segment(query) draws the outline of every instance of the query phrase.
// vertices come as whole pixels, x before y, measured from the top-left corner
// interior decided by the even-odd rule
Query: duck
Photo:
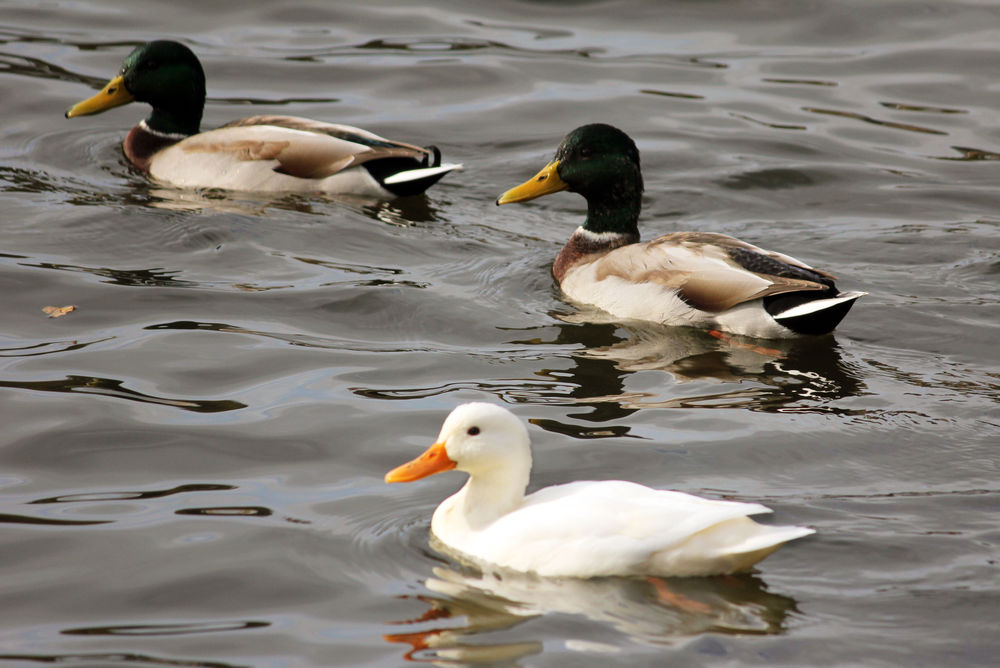
[[[469,474],[464,486],[435,509],[431,521],[432,543],[474,565],[548,577],[670,577],[719,575],[744,572],[789,541],[815,533],[811,527],[760,525],[748,516],[772,511],[761,504],[709,499],[677,491],[659,490],[623,480],[579,481],[547,487],[526,495],[532,461],[529,436],[524,423],[505,407],[483,402],[460,404],[446,417],[437,439],[422,455],[386,473],[386,483],[411,482],[442,471],[457,470]]]
[[[391,140],[354,126],[333,124],[295,116],[261,115],[236,120],[214,130],[200,131],[206,94],[205,73],[198,58],[186,45],[170,40],[155,40],[136,47],[125,59],[119,75],[111,79],[99,93],[70,107],[65,113],[66,119],[95,114],[135,101],[151,104],[152,112],[129,131],[122,145],[129,164],[159,182],[182,188],[215,188],[243,191],[351,194],[389,199],[422,193],[446,174],[462,167],[458,164],[442,164],[440,150]]]
[[[585,223],[577,228],[555,259],[551,271],[569,301],[594,306],[616,318],[695,327],[753,337],[778,339],[827,334],[837,326],[864,291],[840,292],[835,285],[835,276],[782,253],[770,251],[721,233],[686,231],[672,233],[641,243],[638,223],[644,187],[638,148],[626,133],[610,124],[594,123],[576,128],[563,139],[551,161],[529,180],[499,195],[496,205],[527,201],[565,190],[583,195],[588,205]]]

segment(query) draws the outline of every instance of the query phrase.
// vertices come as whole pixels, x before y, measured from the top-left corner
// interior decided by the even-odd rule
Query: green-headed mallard
[[[786,338],[804,334],[824,334],[832,331],[864,292],[838,292],[833,276],[786,255],[763,249],[723,234],[703,232],[675,232],[641,244],[637,224],[643,188],[638,149],[628,134],[607,124],[591,124],[577,128],[565,137],[551,162],[530,180],[502,194],[496,204],[520,202],[563,190],[579,193],[588,201],[586,222],[575,231],[554,262],[553,273],[567,297],[574,302],[597,306],[615,317],[722,330],[741,335],[769,338]]]
[[[199,132],[205,99],[205,76],[200,62],[189,48],[177,42],[162,40],[140,45],[126,57],[121,71],[98,94],[69,108],[66,118],[98,113],[136,100],[152,105],[152,113],[129,132],[122,145],[129,162],[156,180],[180,187],[280,192],[316,192],[369,195],[386,198],[421,193],[448,172],[462,166],[440,163],[440,152],[434,147],[425,148],[386,139],[353,126],[331,124],[292,116],[255,116],[234,121],[214,130]]]

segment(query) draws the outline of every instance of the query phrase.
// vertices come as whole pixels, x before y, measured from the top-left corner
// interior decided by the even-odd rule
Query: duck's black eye
[[[480,429],[476,426],[472,426],[467,430],[467,434],[471,436],[475,436],[479,434],[480,433]]]
[[[593,150],[590,146],[585,146],[580,149],[579,154],[581,158],[585,159],[589,159],[593,154]]]

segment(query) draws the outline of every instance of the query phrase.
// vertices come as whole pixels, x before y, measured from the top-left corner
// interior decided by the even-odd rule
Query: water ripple
[[[0,513],[0,523],[17,524],[45,525],[54,526],[79,526],[107,524],[113,522],[110,520],[71,520],[44,518],[16,514],[4,513]]]
[[[191,659],[174,659],[158,657],[150,654],[134,653],[64,653],[62,654],[0,654],[0,660],[30,662],[48,664],[63,664],[118,665],[134,665],[175,666],[191,668],[250,668],[247,664]]]
[[[132,491],[107,491],[76,493],[61,495],[34,500],[29,502],[33,504],[68,503],[82,503],[127,500],[138,500],[168,497],[177,494],[185,494],[193,492],[228,491],[237,489],[235,485],[223,484],[190,483],[180,485],[170,488],[158,490]]]
[[[135,287],[165,287],[188,288],[198,286],[196,282],[175,278],[181,271],[161,268],[135,269],[120,269],[109,267],[97,267],[45,262],[37,263],[22,263],[22,266],[63,271],[87,273],[107,280],[102,282],[117,285]]]
[[[76,340],[60,341],[51,341],[16,347],[0,348],[0,357],[32,357],[80,350],[94,344],[112,340],[115,336],[109,336],[90,341],[80,342]]]
[[[246,404],[233,400],[212,400],[159,397],[123,387],[125,381],[109,378],[73,375],[68,375],[62,380],[28,381],[0,380],[0,388],[8,388],[31,391],[82,394],[98,395],[150,404],[169,406],[199,413],[216,413],[244,409]]]
[[[920,126],[916,125],[884,120],[858,113],[839,110],[810,107],[802,107],[803,111],[819,114],[835,116],[858,120],[872,124],[911,132],[935,135],[948,135],[948,132]]]
[[[120,636],[173,636],[237,631],[269,627],[271,622],[246,620],[242,621],[186,622],[176,623],[148,624],[114,625],[64,629],[60,633],[67,635],[85,635],[92,636],[97,635]]]

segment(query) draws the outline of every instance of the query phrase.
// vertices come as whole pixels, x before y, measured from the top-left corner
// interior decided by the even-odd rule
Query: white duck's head
[[[491,475],[504,470],[515,469],[519,471],[531,468],[530,442],[527,430],[521,420],[505,408],[488,403],[474,402],[458,406],[447,417],[435,442],[419,457],[388,472],[385,477],[386,482],[407,482],[452,469],[463,471],[474,477],[480,474]]]

